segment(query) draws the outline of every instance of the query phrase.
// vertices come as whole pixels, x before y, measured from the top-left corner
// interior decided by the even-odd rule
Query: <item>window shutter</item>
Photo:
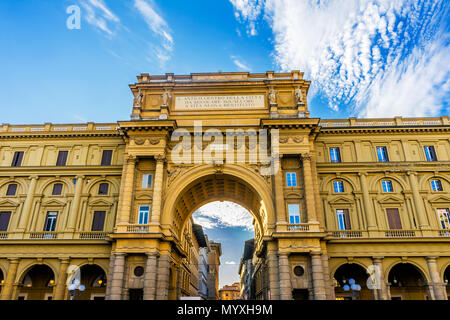
[[[0,231],[7,231],[8,229],[9,222],[10,220],[11,212],[0,212]]]
[[[351,230],[351,225],[349,213],[348,209],[343,209],[344,213],[345,224],[346,230]]]
[[[95,211],[94,214],[93,222],[92,227],[92,231],[103,231],[104,227],[104,224],[106,213],[105,211]]]
[[[65,166],[67,161],[68,151],[59,151],[56,166]]]
[[[17,184],[10,184],[8,187],[6,196],[12,196],[16,195],[17,189]]]
[[[402,227],[398,209],[394,208],[390,209],[386,209],[389,226],[390,229],[402,229]]]
[[[107,166],[111,165],[112,155],[112,150],[104,150],[103,153],[102,157],[101,166]]]

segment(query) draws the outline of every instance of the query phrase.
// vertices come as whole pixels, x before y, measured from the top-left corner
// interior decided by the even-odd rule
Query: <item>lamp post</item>
[[[75,279],[72,284],[68,285],[70,286],[68,287],[71,298],[69,299],[74,300],[76,299],[74,298],[78,295],[79,297],[84,290],[85,290],[85,286],[81,284],[79,279]],[[77,292],[78,290],[78,294]]]
[[[349,284],[345,284],[343,287],[344,291],[346,291],[347,292],[351,290],[352,292],[352,300],[356,300],[356,292],[360,292],[361,290],[361,286],[358,284],[356,284],[355,280],[352,278],[348,280]]]

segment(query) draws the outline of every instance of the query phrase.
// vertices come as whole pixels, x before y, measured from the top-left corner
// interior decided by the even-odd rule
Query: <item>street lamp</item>
[[[347,292],[351,290],[352,292],[352,300],[356,300],[356,292],[360,292],[361,290],[361,286],[358,284],[356,284],[355,280],[352,278],[348,280],[349,284],[345,284],[343,287],[344,291],[346,291]]]
[[[75,300],[75,297],[78,295],[79,297],[84,290],[85,290],[85,286],[81,284],[79,279],[75,279],[72,284],[68,285],[70,286],[68,287],[71,298],[71,300]],[[77,292],[78,290],[78,293]]]

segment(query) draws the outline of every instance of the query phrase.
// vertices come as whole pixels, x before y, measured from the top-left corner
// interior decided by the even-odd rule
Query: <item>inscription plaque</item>
[[[235,95],[231,96],[177,96],[175,99],[175,110],[184,110],[193,111],[197,110],[220,109],[259,109],[265,107],[265,99],[264,95]]]

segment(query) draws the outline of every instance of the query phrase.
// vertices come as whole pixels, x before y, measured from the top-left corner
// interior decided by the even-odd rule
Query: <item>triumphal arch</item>
[[[325,299],[331,290],[324,274],[328,274],[328,261],[323,239],[325,235],[317,180],[316,155],[313,142],[318,132],[319,119],[309,118],[307,95],[310,84],[298,70],[290,73],[268,73],[262,74],[236,73],[207,73],[178,76],[171,74],[160,76],[140,75],[136,84],[130,86],[135,98],[130,121],[119,121],[119,130],[126,142],[126,159],[124,164],[115,232],[112,236],[115,241],[113,258],[111,262],[111,287],[108,293],[110,299],[119,299],[122,293],[121,287],[124,261],[124,254],[144,253],[148,255],[148,270],[156,270],[155,275],[147,280],[144,287],[144,299],[177,299],[180,289],[180,267],[187,255],[183,244],[186,236],[185,225],[195,210],[211,201],[232,201],[245,207],[254,216],[256,283],[260,299],[290,299],[292,295],[288,255],[296,252],[295,259],[305,268],[307,276],[299,283],[299,287],[311,291],[314,299]],[[136,237],[135,229],[144,228],[136,219],[137,206],[142,203],[151,203],[150,217],[143,236]],[[298,186],[286,191],[283,171],[286,165],[298,170]],[[289,221],[288,209],[289,199],[302,200],[298,221]],[[154,172],[153,193],[149,194],[141,190],[142,174]]]

